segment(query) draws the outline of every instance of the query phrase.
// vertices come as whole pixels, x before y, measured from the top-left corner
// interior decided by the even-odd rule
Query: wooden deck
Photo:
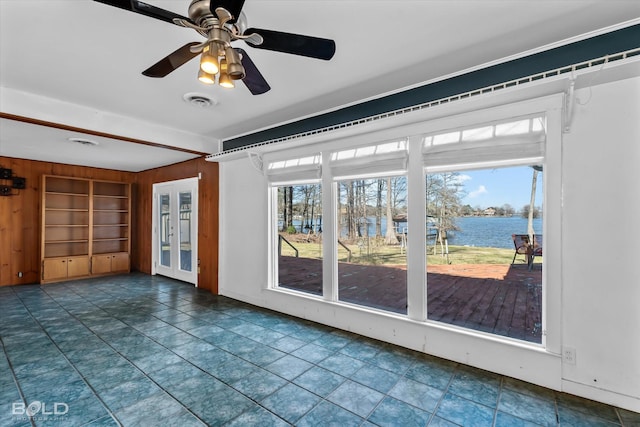
[[[536,343],[541,343],[542,272],[539,263],[529,272],[526,264],[502,265],[457,265],[428,266],[427,283],[428,318],[431,320]],[[401,267],[339,263],[338,269],[339,283],[339,300],[402,314],[407,314],[406,269]],[[322,291],[321,261],[282,256],[279,263],[280,286],[319,295]]]

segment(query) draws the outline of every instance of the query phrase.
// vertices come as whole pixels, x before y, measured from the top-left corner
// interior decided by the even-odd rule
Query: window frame
[[[324,298],[324,275],[323,273],[323,295],[319,296],[306,292],[279,286],[278,243],[279,230],[278,229],[278,189],[282,187],[306,185],[312,185],[316,184],[320,185],[322,205],[322,210],[324,210],[324,192],[322,179],[312,179],[308,180],[300,180],[268,182],[268,202],[269,210],[268,217],[269,225],[268,229],[269,249],[268,254],[269,276],[267,283],[267,289],[272,289],[285,292],[290,292],[295,294],[313,298]],[[323,256],[322,260],[324,274],[324,266],[325,246],[324,238],[322,244],[323,252]]]
[[[404,177],[408,185],[408,175],[406,171],[402,172],[397,170],[393,170],[388,173],[382,172],[373,174],[359,175],[355,179],[352,175],[342,176],[331,176],[335,196],[332,201],[335,215],[333,229],[336,235],[335,242],[341,233],[338,230],[340,226],[340,222],[338,218],[337,201],[340,196],[339,189],[340,182],[361,179],[371,180],[391,178]],[[341,304],[348,305],[391,315],[404,317],[408,317],[408,307],[406,313],[400,313],[381,308],[377,308],[340,299],[339,286],[340,288],[340,280],[337,274],[339,270],[339,263],[337,254],[338,250],[338,245],[336,242],[333,246],[335,255],[333,259],[332,265],[336,273],[334,281],[336,287],[331,289],[331,292],[335,292],[335,301]],[[405,285],[407,292],[407,302],[409,298],[408,291],[408,256],[406,261],[407,275],[407,279]],[[405,251],[409,252],[409,245],[406,241]],[[408,200],[408,190],[407,193],[407,209],[409,205]]]
[[[426,309],[426,250],[423,243],[426,227],[421,221],[411,223],[412,232],[408,236],[408,246],[413,248],[407,260],[407,286],[408,310],[407,317],[384,312],[382,319],[415,323],[424,329],[424,334],[434,337],[438,343],[442,333],[454,333],[474,340],[480,338],[490,347],[492,342],[557,355],[561,354],[561,302],[562,254],[561,247],[562,197],[561,178],[563,115],[564,95],[558,93],[531,99],[511,96],[505,92],[498,95],[490,95],[483,99],[464,101],[437,109],[420,111],[411,117],[393,117],[383,128],[378,121],[367,132],[366,125],[359,129],[352,128],[299,141],[289,147],[265,155],[283,158],[283,154],[302,157],[319,152],[322,158],[321,167],[323,230],[323,297],[295,294],[308,300],[290,313],[306,313],[310,310],[325,310],[315,304],[334,304],[343,308],[326,308],[344,313],[328,323],[348,329],[354,328],[350,323],[339,326],[350,317],[345,314],[354,309],[363,316],[380,315],[380,311],[341,302],[337,298],[338,283],[337,278],[336,207],[337,185],[331,171],[331,155],[332,151],[406,138],[408,146],[407,178],[408,218],[418,218],[424,215],[426,207],[425,171],[422,153],[424,135],[530,115],[543,114],[547,123],[544,162],[545,173],[544,198],[545,266],[543,281],[542,317],[543,323],[542,345],[522,341],[428,321]],[[290,301],[283,295],[281,300],[276,294],[290,291],[273,287],[273,249],[269,251],[271,274],[267,290],[276,292],[271,303],[277,305]],[[269,213],[273,215],[273,196],[269,196]],[[274,246],[273,231],[270,225],[270,245]],[[386,175],[382,172],[375,175]]]
[[[545,157],[514,159],[510,161],[504,160],[498,160],[494,162],[479,162],[475,164],[454,165],[448,168],[444,166],[440,166],[433,168],[426,166],[423,167],[423,181],[430,174],[453,172],[462,172],[472,170],[481,170],[495,168],[506,168],[520,166],[526,166],[541,165],[545,168]],[[541,343],[537,343],[521,340],[478,330],[434,320],[428,318],[428,298],[425,297],[425,322],[438,325],[445,325],[450,328],[459,329],[466,331],[472,331],[479,334],[521,342],[532,346],[536,346],[544,348],[546,345],[546,332],[547,328],[545,316],[546,283],[545,266],[543,266],[542,275],[541,328],[543,332],[541,335]],[[541,202],[543,208],[542,212],[542,234],[546,233],[545,228],[546,206],[546,180],[542,179],[543,188],[542,193],[543,200]],[[427,278],[428,263],[425,262],[425,294],[429,285]],[[425,211],[427,207],[425,190]],[[425,261],[427,255],[425,250]]]

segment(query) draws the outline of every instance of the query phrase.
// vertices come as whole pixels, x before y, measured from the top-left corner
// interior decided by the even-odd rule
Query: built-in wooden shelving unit
[[[95,275],[130,271],[131,184],[127,183],[45,175],[42,179],[42,240],[41,244],[42,268],[41,282],[45,283]]]

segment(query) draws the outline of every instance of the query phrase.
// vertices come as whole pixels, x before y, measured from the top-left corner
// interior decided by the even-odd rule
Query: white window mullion
[[[322,174],[322,228],[323,250],[323,296],[326,301],[338,301],[337,257],[337,227],[336,222],[337,216],[336,199],[337,187],[330,172],[329,161],[331,154],[325,151],[322,155],[322,160],[321,164],[323,169]]]
[[[562,166],[562,128],[562,105],[560,99],[554,108],[549,108],[546,113],[547,125],[547,142],[544,169],[544,205],[543,228],[545,234],[543,284],[542,326],[544,331],[542,344],[552,353],[560,354],[562,342],[562,250],[561,246],[562,238]]]
[[[425,243],[426,229],[426,201],[425,196],[426,188],[423,164],[421,154],[423,138],[419,136],[409,137],[409,157],[407,179],[408,223],[409,229],[407,237],[408,242],[407,261],[407,295],[408,309],[407,313],[409,318],[418,321],[425,321],[427,317],[426,268],[426,247]]]
[[[277,187],[272,186],[268,186],[269,190],[268,200],[269,210],[268,220],[269,228],[268,233],[270,245],[270,248],[268,260],[270,273],[268,282],[266,283],[267,288],[276,288],[278,283],[278,250],[277,203],[278,198],[277,191],[278,191]]]

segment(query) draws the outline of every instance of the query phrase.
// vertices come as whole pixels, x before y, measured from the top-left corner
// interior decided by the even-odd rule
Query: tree
[[[393,245],[398,243],[397,237],[395,232],[393,220],[392,202],[391,191],[392,191],[391,178],[387,178],[386,187],[387,185],[387,192],[386,215],[386,223],[385,244],[389,245]]]
[[[470,216],[474,215],[475,212],[473,208],[468,204],[466,205],[461,207],[460,212],[461,215],[464,216]]]
[[[537,181],[537,177],[539,169],[541,170],[541,166],[534,166],[533,169],[532,185],[531,194],[530,208],[528,212],[528,229],[527,233],[529,234],[530,242],[533,242],[535,232],[533,228],[533,222],[534,214],[536,218],[539,213],[536,213],[535,202],[535,197]]]
[[[286,208],[287,213],[286,220],[286,230],[289,230],[294,229],[293,224],[293,186],[290,186],[285,188],[285,194],[288,190],[288,194]]]
[[[375,223],[375,237],[382,237],[382,196],[384,188],[384,181],[381,179],[377,179],[376,203],[376,207],[375,214],[376,212]]]
[[[312,218],[310,218],[310,210],[313,200],[315,189],[315,185],[302,185],[297,187],[301,198],[302,198],[302,205],[301,209],[302,219],[300,225],[300,232],[303,233],[305,229],[310,230],[311,228]]]
[[[351,180],[343,184],[345,189],[346,196],[345,213],[345,220],[347,227],[347,239],[355,239],[357,234],[357,217],[356,212],[355,181]]]
[[[455,218],[459,215],[462,205],[461,200],[464,194],[462,189],[463,185],[459,178],[459,173],[455,172],[446,172],[448,173],[428,174],[426,180],[427,215],[436,218],[436,230],[437,234],[434,244],[434,254],[436,251],[436,247],[439,242],[442,254],[444,255],[443,244],[447,237],[447,232],[459,229],[455,223]]]
[[[515,213],[515,209],[511,205],[507,203],[502,206],[502,210],[503,210],[505,216],[513,216]]]
[[[282,203],[279,208],[279,212],[282,212],[283,221],[282,222],[282,227],[281,231],[286,232],[288,225],[287,208],[286,210],[287,204],[287,194],[286,187],[278,187],[278,195],[279,203]]]
[[[407,183],[406,177],[402,176],[391,178],[392,191],[391,192],[392,207],[394,212],[401,208],[404,205],[406,205]]]
[[[529,218],[531,212],[531,215],[532,219],[537,218],[540,216],[540,210],[539,208],[534,206],[534,207],[531,211],[530,209],[530,205],[528,204],[524,206],[523,207],[521,211],[521,216],[524,218]]]

